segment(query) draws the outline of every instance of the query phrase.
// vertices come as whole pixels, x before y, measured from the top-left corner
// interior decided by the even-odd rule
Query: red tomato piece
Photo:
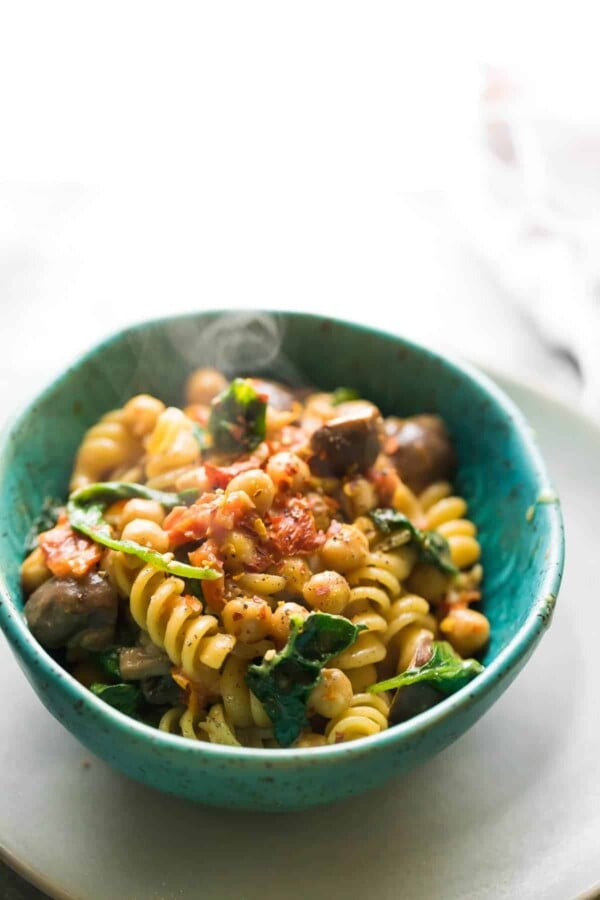
[[[285,507],[279,512],[271,513],[269,520],[269,537],[281,555],[309,554],[319,549],[325,541],[325,534],[317,530],[313,514],[308,507],[307,501],[303,498],[291,498]]]
[[[46,564],[52,573],[58,577],[81,577],[94,568],[100,560],[104,549],[85,536],[74,531],[69,524],[65,516],[61,516],[58,523],[54,528],[39,535],[38,542],[44,556]]]

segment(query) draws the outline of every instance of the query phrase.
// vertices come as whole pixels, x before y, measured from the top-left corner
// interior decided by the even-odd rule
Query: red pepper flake
[[[322,531],[317,531],[314,517],[304,498],[290,498],[280,512],[271,513],[269,519],[269,530],[271,540],[281,555],[310,554],[319,549],[325,541],[325,536]]]
[[[85,536],[74,531],[68,522],[67,517],[63,514],[54,528],[39,535],[38,542],[44,556],[46,564],[52,573],[58,577],[64,577],[73,576],[78,578],[83,576],[97,565],[102,556],[103,548]]]

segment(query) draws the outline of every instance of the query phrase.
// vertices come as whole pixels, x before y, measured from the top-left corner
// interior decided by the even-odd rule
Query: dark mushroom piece
[[[166,705],[175,706],[182,704],[184,693],[169,674],[158,677],[152,677],[144,678],[140,683],[141,690],[146,702],[152,705],[162,706]]]
[[[314,454],[310,461],[311,469],[316,475],[340,477],[348,473],[366,472],[374,463],[381,450],[382,419],[379,410],[372,404],[366,401],[352,401],[340,405],[336,416],[314,432],[311,438],[311,448]]]
[[[422,682],[405,686],[397,690],[389,712],[389,724],[400,724],[429,709],[436,705],[444,699],[444,694],[426,682]]]
[[[412,490],[418,493],[437,480],[447,478],[452,472],[456,463],[455,453],[447,430],[441,418],[436,415],[423,414],[404,419],[390,417],[385,420],[384,426],[385,436],[383,446],[384,452],[391,458],[400,477]]]
[[[25,606],[25,617],[34,636],[45,648],[78,647],[92,651],[105,649],[113,643],[118,609],[118,595],[108,579],[92,571],[80,579],[51,577],[31,594]]]
[[[444,694],[426,682],[420,682],[404,686],[397,689],[389,711],[389,724],[398,724],[406,721],[434,706],[444,699]],[[433,636],[431,632],[423,630],[418,638],[415,650],[407,668],[410,669],[424,666],[432,656],[432,648]]]

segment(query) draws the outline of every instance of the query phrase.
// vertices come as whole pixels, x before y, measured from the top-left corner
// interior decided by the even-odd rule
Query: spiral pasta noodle
[[[206,712],[199,713],[191,708],[187,708],[182,706],[173,707],[163,714],[159,722],[159,730],[172,734],[176,734],[189,739],[200,741],[209,741],[207,732],[201,727],[204,723],[206,719]],[[232,745],[237,743],[233,737]]]
[[[386,649],[386,672],[400,671],[407,668],[413,645],[412,640],[416,626],[417,631],[426,630],[434,636],[437,631],[437,623],[435,617],[431,615],[429,605],[424,598],[413,595],[405,595],[395,600],[388,611],[387,620],[387,626],[383,639]]]
[[[466,517],[467,505],[463,498],[453,495],[451,485],[446,482],[435,482],[419,497],[423,513],[424,528],[435,530],[445,537],[449,545],[452,562],[459,569],[468,569],[480,560],[481,550],[477,537],[476,525]]]
[[[98,423],[87,431],[77,452],[70,484],[72,492],[97,481],[112,478],[115,472],[128,469],[141,457],[143,449],[140,443],[130,431],[124,422],[122,410],[117,410],[104,415]]]
[[[241,728],[234,726],[226,712],[224,703],[214,703],[207,712],[203,711],[199,712],[190,707],[174,707],[166,712],[162,717],[159,723],[159,729],[172,734],[178,734],[186,738],[229,746],[261,747],[272,743],[272,730],[270,721],[267,727],[262,726]]]
[[[374,694],[362,692],[354,695],[350,705],[341,715],[330,721],[326,727],[325,736],[328,743],[333,744],[374,735],[388,728],[389,698],[384,694]]]
[[[147,441],[146,474],[149,486],[163,490],[173,487],[179,478],[199,463],[200,455],[199,445],[193,433],[194,423],[180,410],[174,407],[169,407],[157,417],[155,426]]]
[[[248,663],[232,655],[225,663],[221,677],[221,690],[224,709],[228,718],[234,726],[245,728],[255,726],[263,728],[271,728],[271,722],[262,705],[246,685],[244,678],[247,671]]]
[[[347,578],[350,588],[350,600],[344,612],[355,624],[364,626],[366,630],[361,633],[356,642],[335,660],[335,664],[348,675],[355,690],[363,690],[377,680],[377,666],[386,658],[386,637],[389,627],[389,616],[393,601],[402,594],[401,580],[409,574],[411,567],[411,551],[402,550],[388,552],[370,551],[363,564],[347,573]]]
[[[220,633],[218,620],[213,616],[204,614],[201,601],[183,594],[185,584],[183,580],[156,570],[152,565],[145,565],[138,574],[131,589],[130,608],[133,619],[140,628],[147,632],[155,645],[165,650],[174,665],[181,668],[192,681],[197,677],[201,677],[201,665],[218,670],[234,647],[236,642],[234,635]]]

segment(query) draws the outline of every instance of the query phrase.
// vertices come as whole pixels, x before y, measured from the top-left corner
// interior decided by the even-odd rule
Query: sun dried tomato
[[[325,540],[323,532],[317,531],[314,517],[305,499],[295,497],[289,499],[285,507],[271,513],[269,517],[269,538],[282,556],[313,553],[321,547]]]
[[[44,556],[46,564],[52,573],[58,577],[81,577],[93,569],[101,559],[103,548],[85,536],[73,531],[64,514],[54,528],[39,535],[38,542]]]

